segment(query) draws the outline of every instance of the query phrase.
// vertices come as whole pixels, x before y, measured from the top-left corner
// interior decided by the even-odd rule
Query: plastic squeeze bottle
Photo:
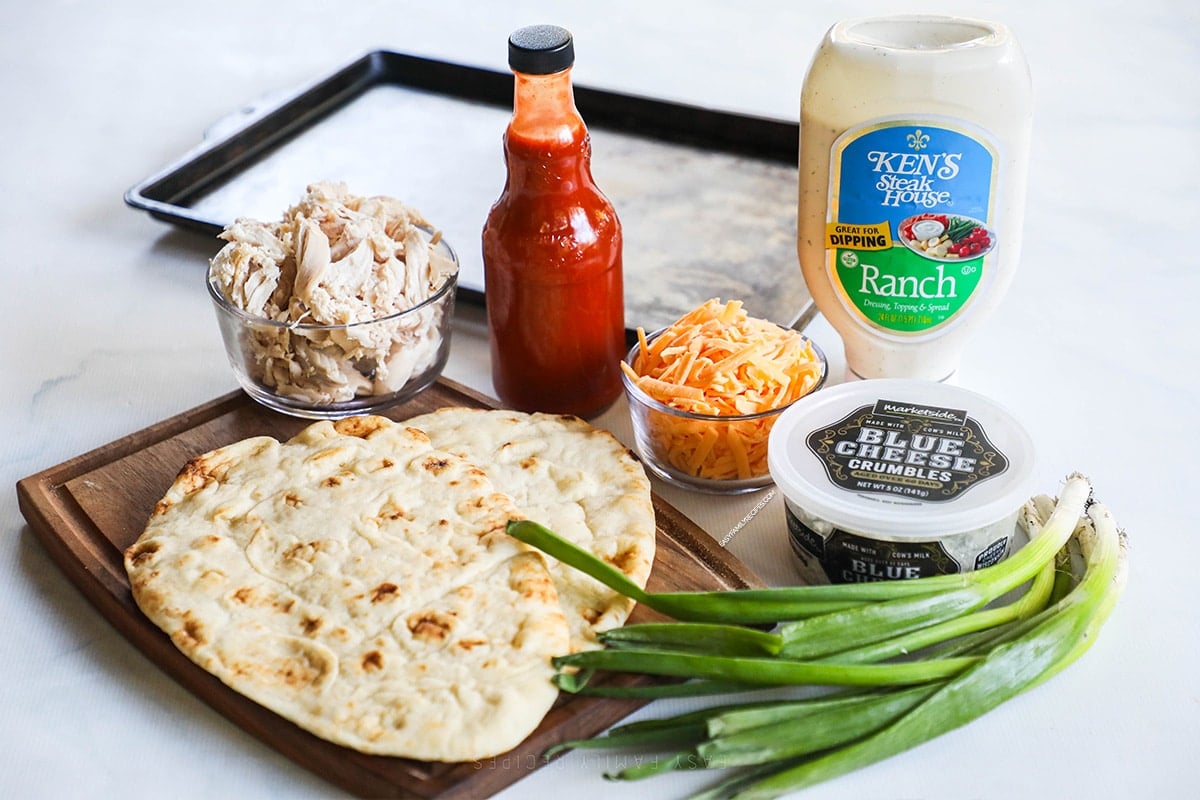
[[[591,148],[589,133],[575,105],[571,77],[574,55],[572,35],[560,26],[540,25],[518,29],[509,38],[509,63],[515,75],[514,112],[503,139],[508,177],[501,195],[491,209],[481,235],[493,383],[498,398],[518,410],[594,416],[606,409],[622,392],[619,364],[625,351],[621,227],[613,207],[594,182],[590,169]]]
[[[964,345],[1004,296],[1019,262],[1030,135],[1032,95],[1028,65],[1011,31],[997,23],[941,16],[912,15],[849,20],[836,24],[821,43],[808,70],[801,99],[798,256],[816,305],[842,337],[849,371],[861,378],[895,377],[944,380],[956,370]]]

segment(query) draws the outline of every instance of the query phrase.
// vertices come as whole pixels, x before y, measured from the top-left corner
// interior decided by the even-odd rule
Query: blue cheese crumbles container
[[[788,535],[806,583],[839,583],[916,578],[970,571],[999,562],[1012,550],[1020,509],[1031,495],[1035,456],[1032,438],[1010,413],[983,395],[948,384],[913,380],[883,379],[847,383],[820,391],[784,412],[771,431],[768,452],[769,471],[785,500]]]

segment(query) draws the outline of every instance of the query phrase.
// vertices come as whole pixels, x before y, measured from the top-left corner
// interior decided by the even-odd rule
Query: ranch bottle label
[[[845,308],[865,327],[904,339],[935,334],[962,315],[984,284],[998,232],[993,227],[993,202],[997,188],[998,146],[984,131],[955,121],[938,118],[916,120],[888,118],[849,129],[836,139],[831,152],[830,199],[825,242],[830,278]]]

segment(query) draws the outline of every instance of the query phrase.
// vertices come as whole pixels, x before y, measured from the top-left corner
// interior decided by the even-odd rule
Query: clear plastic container
[[[982,395],[947,384],[925,381],[883,379],[848,383],[822,390],[790,408],[777,422],[770,435],[768,458],[771,475],[784,497],[789,537],[806,583],[836,583],[915,578],[968,571],[988,566],[1002,560],[1012,547],[1019,510],[1031,494],[1035,454],[1029,434],[1006,410]]]

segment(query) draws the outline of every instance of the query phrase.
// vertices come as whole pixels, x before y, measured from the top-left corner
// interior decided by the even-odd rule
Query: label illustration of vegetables
[[[899,235],[902,242],[912,251],[927,258],[942,260],[954,260],[981,257],[991,251],[995,243],[995,237],[985,224],[969,217],[940,214],[919,214],[904,220],[899,227]]]

